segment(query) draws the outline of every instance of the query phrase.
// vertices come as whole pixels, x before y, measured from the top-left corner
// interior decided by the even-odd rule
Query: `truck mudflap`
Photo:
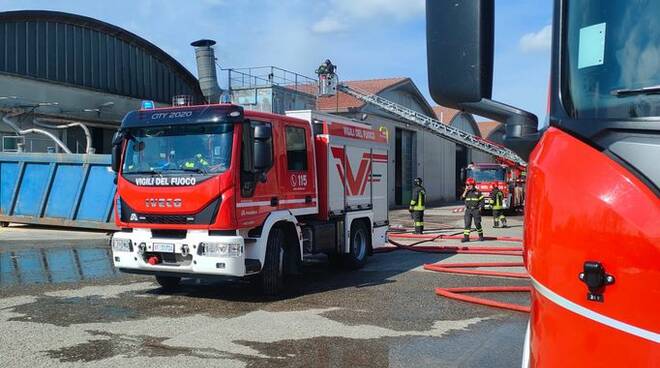
[[[184,238],[166,238],[152,237],[151,229],[133,229],[133,232],[116,232],[111,240],[114,266],[121,271],[129,273],[151,274],[155,275],[159,274],[201,276],[205,275],[216,276],[229,276],[240,277],[260,271],[261,265],[259,261],[245,258],[245,239],[239,235],[228,235],[212,236],[205,230],[188,230]]]

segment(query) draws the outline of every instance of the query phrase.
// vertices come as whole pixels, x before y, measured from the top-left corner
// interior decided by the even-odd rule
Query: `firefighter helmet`
[[[421,185],[423,181],[421,177],[418,177],[414,179],[414,184],[419,186],[420,185]]]
[[[474,178],[467,178],[466,183],[466,185],[476,185],[476,182]]]

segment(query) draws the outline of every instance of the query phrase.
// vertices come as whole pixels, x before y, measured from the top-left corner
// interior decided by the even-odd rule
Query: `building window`
[[[305,129],[291,126],[287,126],[286,129],[287,164],[288,170],[295,171],[303,171],[307,170],[307,153]]]

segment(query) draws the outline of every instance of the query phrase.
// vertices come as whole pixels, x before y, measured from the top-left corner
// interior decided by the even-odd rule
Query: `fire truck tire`
[[[171,290],[177,288],[180,283],[181,279],[180,277],[164,276],[156,276],[156,280],[159,285],[164,289],[167,290]]]
[[[370,236],[370,231],[364,221],[356,220],[351,223],[350,238],[350,253],[344,255],[343,262],[346,267],[350,269],[358,269],[364,266],[366,263],[369,251]]]
[[[281,291],[283,283],[284,269],[284,250],[283,248],[285,235],[283,229],[279,227],[274,227],[271,230],[268,238],[264,266],[259,274],[258,281],[260,285],[262,293],[265,295],[276,295]]]

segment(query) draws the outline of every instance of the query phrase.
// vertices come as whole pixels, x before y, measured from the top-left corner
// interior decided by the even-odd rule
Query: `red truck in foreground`
[[[660,360],[660,195],[660,67],[660,1],[555,0],[552,30],[550,83],[548,97],[548,125],[538,130],[537,117],[529,112],[492,100],[494,9],[494,0],[426,1],[429,80],[431,94],[437,103],[504,122],[506,132],[505,144],[528,162],[524,226],[524,260],[532,284],[530,321],[523,351],[523,367],[657,367]],[[529,85],[530,89],[544,87]]]
[[[183,277],[222,276],[243,277],[252,276],[267,295],[280,291],[285,273],[294,272],[306,256],[321,253],[340,259],[347,266],[355,268],[363,266],[373,249],[385,243],[388,224],[387,175],[388,144],[386,135],[364,124],[339,117],[310,111],[287,112],[287,116],[245,110],[229,103],[133,111],[126,116],[114,141],[113,168],[117,174],[116,223],[120,230],[112,238],[114,266],[124,272],[154,275],[163,287],[175,287]]]

